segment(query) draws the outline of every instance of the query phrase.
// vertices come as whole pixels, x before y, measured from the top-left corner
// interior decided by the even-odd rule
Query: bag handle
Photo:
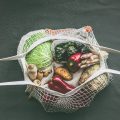
[[[111,69],[106,68],[108,69],[104,68],[106,69],[101,69],[96,72],[90,77],[88,78],[87,82],[90,81],[100,75],[104,73],[109,73],[116,74],[120,75],[120,71],[115,70]]]
[[[37,86],[35,84],[30,81],[22,80],[24,81],[16,81],[6,82],[2,82],[1,81],[0,86],[4,86],[17,85],[32,85]]]

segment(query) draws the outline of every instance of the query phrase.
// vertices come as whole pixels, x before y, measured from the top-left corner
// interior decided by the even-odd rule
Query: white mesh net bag
[[[120,52],[118,51],[110,48],[104,47],[99,45],[95,38],[91,27],[89,26],[85,26],[85,27],[78,29],[68,28],[70,29],[60,29],[58,30],[44,29],[30,32],[24,36],[22,38],[18,47],[17,55],[11,57],[0,59],[0,61],[14,60],[18,60],[21,66],[24,76],[24,81],[20,81],[8,82],[0,83],[0,86],[11,85],[27,85],[26,92],[30,93],[29,94],[29,97],[33,97],[37,99],[42,105],[47,112],[59,112],[57,111],[66,112],[73,112],[83,107],[89,106],[95,95],[103,89],[109,84],[110,78],[110,73],[119,74],[120,74],[120,72],[115,70],[109,69],[108,69],[107,65],[106,60],[108,56],[107,52],[103,51],[104,50],[114,52]],[[55,52],[54,50],[55,46],[61,43],[65,43],[71,41],[75,42],[79,42],[86,46],[93,52],[99,55],[99,59],[100,59],[99,63],[96,63],[90,66],[83,70],[81,70],[74,74],[73,77],[72,81],[77,81],[71,85],[75,86],[72,90],[63,94],[63,93],[53,90],[49,89],[48,84],[47,84],[52,78],[54,74],[54,59],[50,59],[46,58],[43,62],[46,67],[46,68],[42,68],[40,63],[39,65],[43,71],[47,69],[48,67],[52,71],[48,76],[43,78],[39,85],[35,83],[36,82],[31,81],[27,74],[28,66],[26,59],[27,54],[28,54],[38,46],[42,44],[48,42],[46,41],[51,41],[51,48],[52,54],[48,54],[49,56],[53,56],[54,58]],[[73,82],[66,81],[67,84],[71,84]],[[77,77],[79,74],[79,82],[77,78]],[[34,50],[33,54],[36,54]],[[36,58],[34,62],[37,62]],[[47,48],[49,46],[46,46],[46,50]],[[42,48],[41,51],[43,50]]]

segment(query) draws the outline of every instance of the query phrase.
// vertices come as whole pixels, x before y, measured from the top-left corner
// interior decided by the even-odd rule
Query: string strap
[[[17,81],[5,82],[0,83],[0,86],[4,86],[17,85],[36,85],[30,81],[24,81],[26,80],[22,81]]]

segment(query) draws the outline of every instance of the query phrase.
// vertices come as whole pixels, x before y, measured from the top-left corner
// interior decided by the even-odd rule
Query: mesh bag
[[[27,87],[25,91],[29,93],[29,97],[33,97],[39,101],[47,112],[59,112],[57,111],[66,112],[73,112],[83,107],[89,106],[95,95],[103,89],[109,84],[110,78],[110,73],[120,74],[120,72],[115,70],[109,69],[108,69],[106,61],[108,55],[106,52],[102,53],[101,49],[109,51],[118,52],[120,52],[119,51],[105,47],[100,46],[96,40],[91,27],[89,26],[85,26],[85,27],[78,29],[69,28],[65,29],[54,30],[48,29],[44,29],[30,32],[21,38],[20,43],[18,47],[17,54],[16,56],[0,59],[0,61],[14,60],[18,60],[21,66],[24,76],[24,81],[18,81],[10,82],[0,83],[1,87],[3,85],[27,85]],[[38,45],[50,40],[57,41],[57,40],[70,41],[76,41],[88,46],[92,49],[91,50],[99,54],[100,56],[100,64],[96,64],[85,70],[82,75],[85,73],[88,79],[82,84],[78,86],[74,89],[71,91],[64,94],[49,89],[46,84],[42,86],[35,86],[35,85],[29,78],[27,74],[26,61],[25,56]],[[52,78],[53,74],[53,71],[52,74],[48,77],[47,78],[48,80]]]

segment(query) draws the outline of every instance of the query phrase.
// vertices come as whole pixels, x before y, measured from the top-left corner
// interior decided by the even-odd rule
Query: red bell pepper
[[[78,70],[79,70],[80,66],[79,68],[79,64],[81,61],[81,57],[82,53],[78,52],[70,56],[67,62],[67,66],[70,71],[74,73],[75,72]]]
[[[80,63],[81,61],[81,57],[82,53],[78,52],[79,53],[76,53],[70,56],[69,59],[70,60],[75,61],[73,62]]]
[[[63,89],[56,85],[51,81],[48,83],[48,87],[52,90],[65,94],[66,93]]]
[[[61,93],[66,93],[74,89],[75,87],[71,85],[70,85],[63,80],[62,79],[60,76],[56,75],[57,76],[54,76],[52,80],[55,86],[59,86],[57,87],[61,89]]]

